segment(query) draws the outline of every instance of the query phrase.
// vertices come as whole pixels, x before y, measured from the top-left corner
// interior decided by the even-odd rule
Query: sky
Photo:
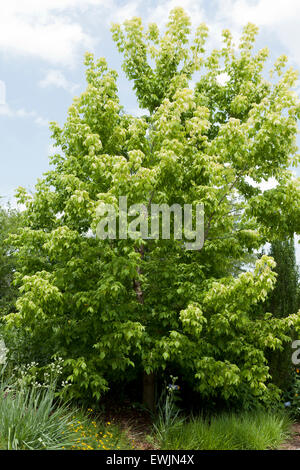
[[[194,26],[204,21],[210,29],[209,47],[219,46],[222,29],[229,28],[237,40],[243,27],[249,20],[260,27],[257,43],[258,48],[269,46],[272,60],[282,54],[287,54],[291,65],[300,70],[299,24],[300,20],[300,0],[136,0],[8,0],[0,0],[0,158],[1,162],[0,185],[0,194],[5,202],[10,201],[14,204],[14,193],[18,185],[32,191],[37,180],[48,168],[49,157],[53,152],[49,128],[49,121],[56,121],[62,125],[73,98],[84,90],[85,84],[83,58],[86,51],[93,52],[96,57],[106,57],[110,67],[116,69],[120,75],[118,80],[120,101],[131,114],[137,111],[137,104],[132,88],[121,69],[121,58],[111,37],[110,27],[112,22],[121,22],[133,16],[141,16],[145,23],[154,21],[162,28],[171,9],[181,5],[190,15]],[[300,245],[297,246],[297,258],[300,263]],[[267,189],[273,182],[266,182]],[[300,177],[300,167],[296,173]]]

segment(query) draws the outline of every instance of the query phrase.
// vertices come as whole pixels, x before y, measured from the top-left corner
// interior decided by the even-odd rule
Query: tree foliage
[[[255,307],[274,288],[276,277],[273,258],[266,256],[257,261],[255,269],[235,277],[228,274],[233,262],[243,259],[268,241],[300,232],[300,210],[299,179],[294,179],[288,168],[298,163],[296,136],[300,105],[294,90],[298,74],[291,68],[285,69],[287,59],[282,55],[275,64],[270,81],[265,78],[264,66],[268,56],[267,48],[254,53],[256,27],[249,23],[244,29],[237,49],[229,31],[223,31],[223,46],[208,53],[204,51],[208,28],[200,24],[191,40],[189,18],[180,7],[171,12],[167,26],[162,34],[154,23],[145,29],[138,17],[112,27],[113,37],[123,58],[123,68],[135,91],[143,116],[136,117],[127,113],[118,101],[117,72],[109,69],[105,59],[95,60],[92,54],[85,55],[87,90],[74,100],[63,128],[52,122],[53,139],[59,151],[51,158],[52,168],[37,184],[34,196],[29,196],[21,187],[18,192],[19,200],[27,206],[26,216],[27,226],[12,240],[18,251],[19,264],[16,279],[22,293],[17,303],[18,311],[6,317],[8,328],[27,329],[42,348],[47,343],[49,357],[56,352],[63,357],[65,370],[73,384],[72,392],[76,397],[88,392],[98,398],[117,379],[126,378],[131,371],[160,374],[170,365],[185,370],[185,379],[204,396],[221,395],[225,398],[238,395],[246,387],[253,395],[266,399],[272,390],[265,353],[268,348],[280,348],[289,338],[287,334],[291,326],[297,327],[300,319],[294,313],[283,318],[274,317],[271,313],[255,314]],[[128,196],[128,204],[205,204],[205,242],[202,250],[186,251],[178,240],[143,240],[99,240],[94,235],[100,217],[96,210],[101,201],[117,206],[119,196]],[[278,183],[275,188],[263,191],[251,183],[249,177],[257,183],[274,176]],[[228,79],[225,84],[219,80],[225,75]]]
[[[294,239],[281,241],[273,241],[269,254],[276,262],[276,266],[275,270],[277,274],[277,278],[275,287],[268,297],[267,308],[275,316],[281,318],[288,316],[291,313],[295,313],[300,309],[299,296],[299,270],[296,261]]]
[[[13,311],[17,295],[17,289],[13,285],[13,277],[15,269],[15,263],[16,265],[14,250],[13,246],[8,241],[9,235],[17,231],[18,227],[20,226],[22,217],[20,213],[15,210],[0,208],[0,317]]]
[[[276,284],[274,290],[270,292],[264,306],[264,310],[271,312],[276,318],[285,318],[291,313],[296,313],[300,308],[300,296],[299,271],[296,262],[294,240],[287,239],[283,241],[279,240],[273,242],[269,254],[272,256],[276,263],[275,271],[277,274]],[[274,351],[268,355],[270,370],[273,380],[279,387],[285,391],[289,389],[292,383],[294,375],[294,366],[291,361],[291,344],[287,343],[282,351]],[[291,338],[295,339],[295,332],[291,331]]]

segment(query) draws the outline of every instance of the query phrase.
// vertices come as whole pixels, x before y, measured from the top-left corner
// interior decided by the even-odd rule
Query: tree
[[[299,271],[296,263],[294,239],[281,241],[277,240],[272,243],[269,255],[272,256],[276,263],[275,271],[277,274],[276,284],[274,289],[269,295],[264,305],[264,310],[272,313],[276,318],[285,318],[291,313],[295,313],[300,309],[299,294]],[[270,371],[274,381],[282,390],[287,390],[291,384],[293,373],[293,366],[291,362],[291,344],[289,343],[280,351],[274,351],[269,354]]]
[[[16,232],[21,223],[22,215],[15,210],[0,208],[0,317],[13,311],[17,295],[17,289],[13,285],[13,277],[15,269],[15,262],[14,249],[7,241],[9,234]]]
[[[283,56],[275,63],[272,82],[264,78],[263,69],[269,50],[253,51],[257,28],[251,24],[245,26],[237,52],[229,31],[223,31],[224,47],[205,55],[206,25],[200,24],[190,44],[190,19],[180,7],[171,12],[165,33],[161,34],[154,23],[145,31],[139,17],[112,27],[113,37],[124,58],[123,68],[133,87],[144,116],[131,116],[120,105],[117,93],[117,73],[109,69],[104,58],[94,61],[92,54],[85,55],[87,90],[73,102],[63,128],[52,122],[53,138],[59,152],[51,158],[52,168],[37,184],[34,196],[29,196],[21,187],[18,192],[19,201],[27,205],[27,227],[13,240],[18,250],[19,266],[16,282],[20,285],[21,295],[17,302],[18,312],[7,317],[7,327],[26,328],[43,347],[47,338],[49,359],[54,352],[63,357],[65,370],[73,384],[70,389],[75,397],[90,394],[98,398],[117,380],[125,379],[133,369],[138,377],[144,374],[144,400],[153,409],[155,375],[162,374],[168,365],[183,370],[183,378],[204,396],[220,395],[226,398],[240,395],[245,389],[259,399],[267,399],[273,391],[265,355],[266,349],[279,347],[289,339],[287,332],[299,324],[299,315],[275,318],[272,314],[255,315],[255,306],[266,297],[275,284],[276,277],[273,259],[265,255],[258,261],[254,270],[235,277],[227,274],[235,261],[242,260],[269,240],[300,233],[299,179],[293,179],[289,166],[298,162],[296,138],[300,107],[297,95],[292,91],[298,75],[291,67],[283,72],[287,59]],[[204,246],[197,250],[186,250],[178,239],[99,239],[94,236],[97,225],[103,218],[97,210],[100,203],[108,203],[117,208],[119,196],[127,196],[129,204],[191,204],[194,211],[197,204],[204,204],[205,212]],[[249,176],[257,183],[274,176],[278,183],[276,187],[264,192],[249,182]],[[194,88],[191,80],[198,73],[199,78]],[[229,79],[221,84],[220,77]]]
[[[276,262],[276,266],[275,270],[277,274],[277,278],[275,287],[268,297],[268,309],[275,316],[280,318],[288,316],[291,312],[296,313],[300,308],[298,295],[299,283],[299,272],[296,261],[294,239],[282,241],[278,240],[272,243],[269,254]]]

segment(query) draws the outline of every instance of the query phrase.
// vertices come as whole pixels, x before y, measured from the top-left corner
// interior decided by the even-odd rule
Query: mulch
[[[294,423],[292,427],[292,432],[290,437],[280,448],[280,450],[300,450],[300,423]]]
[[[152,422],[151,415],[143,409],[135,408],[128,402],[124,401],[124,403],[120,404],[113,403],[106,407],[105,420],[108,421],[117,423],[126,434],[130,440],[134,444],[134,448],[140,450],[154,450],[154,445],[147,441],[147,436],[151,434],[152,428]]]

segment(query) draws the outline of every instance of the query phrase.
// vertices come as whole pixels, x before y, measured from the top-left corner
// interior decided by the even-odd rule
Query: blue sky
[[[218,45],[222,28],[230,28],[234,36],[238,39],[242,26],[251,20],[260,27],[257,47],[269,46],[272,59],[284,53],[290,57],[290,64],[300,69],[299,26],[300,18],[300,0],[162,0],[158,1],[142,0],[10,0],[6,2],[2,0],[0,11],[0,156],[1,162],[0,185],[0,196],[12,201],[15,188],[21,185],[33,191],[36,180],[48,167],[48,157],[52,150],[48,122],[53,120],[63,123],[73,96],[79,94],[85,88],[83,58],[85,51],[95,52],[96,57],[105,56],[110,66],[119,72],[119,86],[121,103],[132,113],[138,107],[131,87],[121,70],[121,59],[111,38],[110,27],[111,22],[120,22],[133,16],[141,16],[145,22],[154,21],[163,26],[170,10],[176,6],[182,6],[191,16],[194,26],[204,21],[210,28],[209,48]],[[300,167],[296,172],[300,177]],[[300,261],[300,249],[298,255]]]

